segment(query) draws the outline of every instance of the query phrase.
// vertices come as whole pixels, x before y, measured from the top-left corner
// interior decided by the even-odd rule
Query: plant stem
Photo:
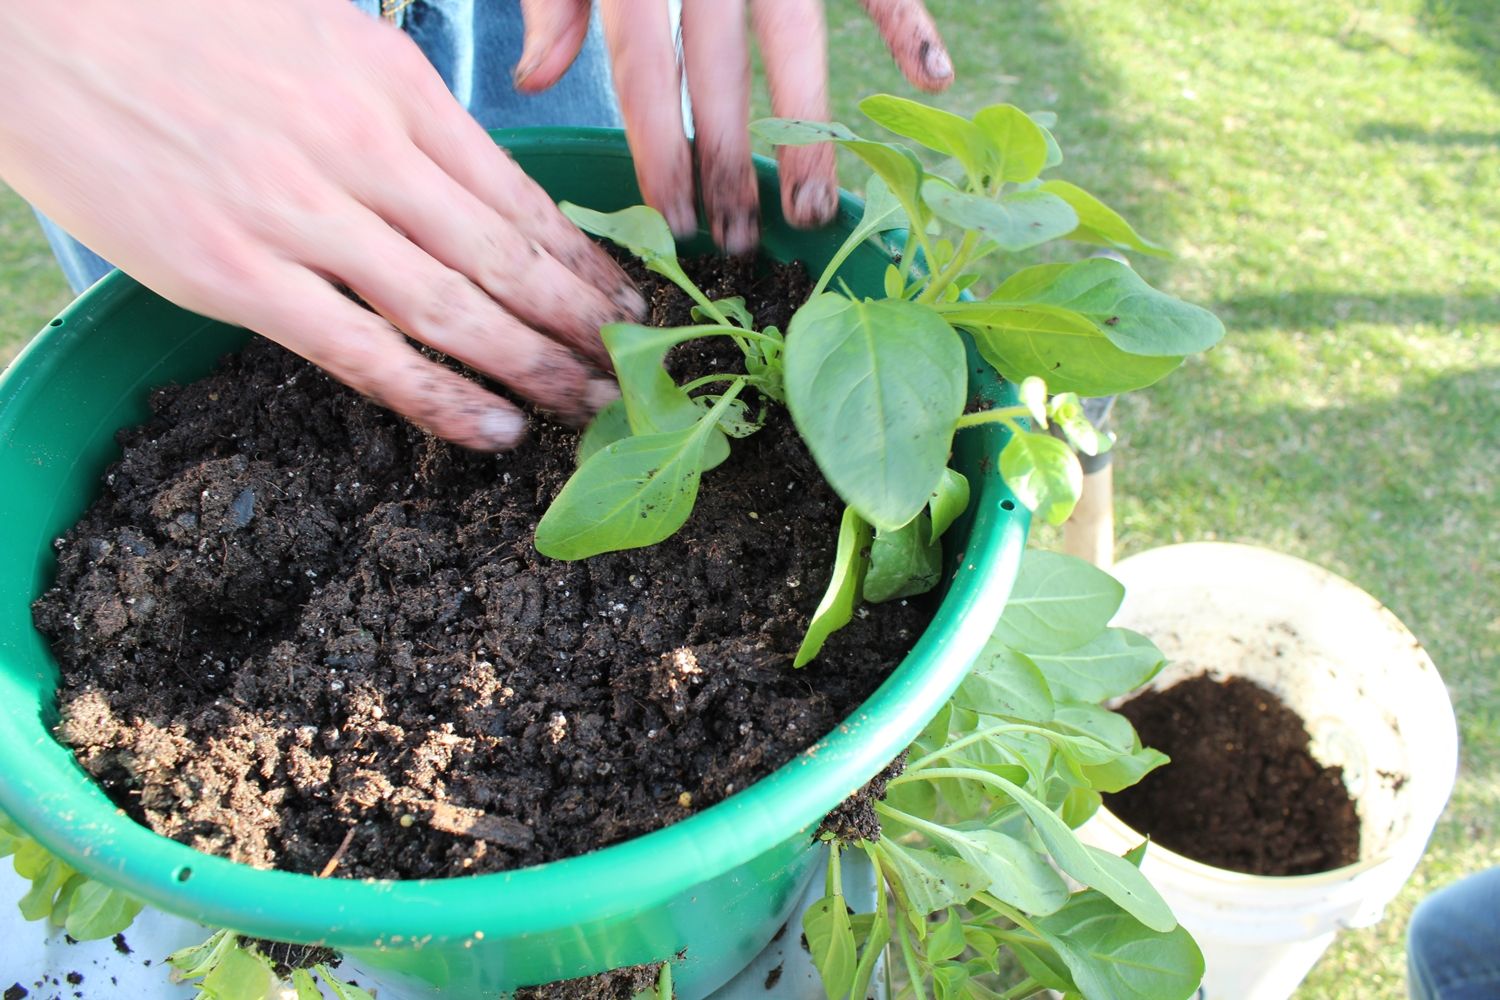
[[[1022,1000],[1022,998],[1028,997],[1042,988],[1042,984],[1034,978],[1029,978],[1011,988],[1001,995],[1003,1000]]]
[[[926,994],[923,988],[923,978],[919,965],[919,961],[910,940],[910,936],[906,921],[898,918],[896,925],[908,978],[916,1000],[926,1000]]]
[[[1002,723],[979,730],[934,751],[906,765],[902,775],[890,781],[887,785],[895,785],[933,761],[950,755],[957,750],[1000,733],[1022,728],[1022,724],[1014,723]]]
[[[873,233],[861,232],[861,227],[857,226],[849,235],[827,264],[807,300],[814,299],[824,291],[834,275],[852,253]]]
[[[963,271],[968,265],[979,243],[978,233],[967,231],[952,259],[928,283],[916,301],[926,303],[934,302]]]
[[[830,840],[829,844],[830,854],[827,877],[826,895],[842,898],[842,877],[840,861],[840,848],[837,840]]]
[[[956,425],[957,430],[992,422],[1003,422],[1018,432],[1025,430],[1018,422],[1018,418],[1027,417],[1030,412],[1026,406],[1015,406],[964,414],[960,417]]]
[[[922,831],[930,837],[946,841],[952,833],[946,828],[919,817],[913,816],[883,802],[876,801],[873,808],[880,814],[903,824]]]
[[[1033,923],[1020,911],[998,899],[988,892],[978,892],[973,898],[1003,916],[1028,932],[1038,939],[1042,939],[1042,936]]]

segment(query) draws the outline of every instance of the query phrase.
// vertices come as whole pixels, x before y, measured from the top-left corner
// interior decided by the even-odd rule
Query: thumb
[[[526,30],[523,51],[514,73],[514,84],[521,92],[538,92],[555,84],[571,65],[579,53],[588,31],[591,4],[590,0],[520,0]]]

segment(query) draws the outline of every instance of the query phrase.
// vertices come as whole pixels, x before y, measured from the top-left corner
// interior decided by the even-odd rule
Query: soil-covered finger
[[[759,200],[748,135],[750,75],[745,0],[686,0],[682,10],[685,64],[693,111],[698,180],[710,229],[716,243],[732,255],[752,251],[759,238]]]
[[[753,20],[762,53],[773,112],[776,116],[821,121],[829,119],[827,33],[821,0],[759,0],[752,6]],[[777,148],[783,215],[795,226],[810,228],[828,223],[837,211],[837,177],[833,145],[825,143],[811,146]]]
[[[902,72],[911,83],[929,92],[943,91],[953,82],[954,72],[950,57],[934,21],[922,0],[861,0]]]
[[[689,236],[696,231],[691,154],[682,122],[678,65],[666,5],[628,0],[601,0],[605,36],[611,55],[613,77],[644,202],[661,212],[676,235]]]
[[[514,71],[514,82],[517,89],[527,93],[538,92],[554,85],[572,64],[581,49],[587,34],[591,7],[590,0],[520,0],[526,32],[523,51]]]
[[[512,448],[525,436],[526,420],[516,406],[456,372],[421,356],[389,322],[345,297],[312,271],[288,265],[274,278],[275,295],[244,319],[246,325],[303,356],[342,382],[445,440],[480,451],[502,451]]]

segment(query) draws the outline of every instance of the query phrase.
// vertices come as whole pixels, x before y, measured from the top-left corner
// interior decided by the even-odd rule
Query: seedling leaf
[[[928,503],[931,525],[931,541],[936,542],[968,507],[970,492],[968,480],[960,473],[950,468],[945,468],[937,486]]]
[[[963,407],[965,388],[964,347],[952,328],[929,308],[902,300],[856,301],[825,293],[801,307],[790,322],[785,358],[787,404],[798,429],[830,484],[865,520],[884,531],[902,527],[926,506],[946,467],[954,427]]]
[[[580,436],[577,451],[577,460],[580,465],[608,444],[631,436],[631,430],[623,399],[619,399],[610,403],[598,412]]]
[[[928,592],[941,578],[942,546],[934,540],[931,520],[925,512],[894,532],[877,532],[871,547],[870,560],[863,587],[863,598],[873,604]]]
[[[995,105],[980,110],[974,117],[974,123],[989,139],[991,144],[998,152],[998,166],[995,172],[997,179],[1008,182],[1024,182],[1035,178],[1048,164],[1047,132],[1031,117],[1012,105]]]
[[[873,121],[892,132],[913,140],[937,152],[956,158],[973,181],[980,185],[996,170],[1000,160],[1000,153],[988,134],[973,122],[952,113],[892,95],[881,94],[865,98],[859,105],[861,111]]]
[[[1026,507],[1055,526],[1069,517],[1081,493],[1082,485],[1082,471],[1077,458],[1068,445],[1048,434],[1036,432],[1021,432],[1013,435],[1002,450],[1000,458],[1000,470],[1006,484]]]
[[[849,991],[854,981],[857,964],[857,954],[850,920],[843,895],[830,895],[818,900],[804,913],[802,923],[812,961],[819,972],[828,1000],[841,1000]]]
[[[870,541],[870,526],[850,507],[846,507],[841,521],[831,579],[809,624],[808,629],[794,660],[793,668],[800,668],[816,657],[829,636],[848,623],[861,596],[861,586],[867,564]]]
[[[1170,251],[1162,245],[1143,237],[1121,216],[1090,193],[1068,182],[1060,180],[1047,180],[1041,185],[1040,190],[1056,195],[1069,203],[1079,216],[1079,226],[1066,237],[1078,242],[1135,250],[1159,257],[1171,257]]]

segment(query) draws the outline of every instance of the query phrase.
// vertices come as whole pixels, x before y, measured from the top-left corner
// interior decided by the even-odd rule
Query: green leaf
[[[212,1000],[274,1000],[279,992],[279,982],[270,965],[264,958],[241,947],[230,947],[222,953],[217,963],[204,977],[200,985],[203,992]]]
[[[1020,191],[994,198],[958,191],[942,180],[930,179],[922,182],[921,193],[929,209],[940,219],[968,231],[977,232],[1008,252],[1020,252],[1064,236],[1077,228],[1077,214],[1062,198],[1042,191]]]
[[[236,940],[231,931],[220,930],[200,944],[184,947],[166,957],[166,963],[174,969],[176,977],[182,980],[194,979],[203,976],[213,965],[221,953],[236,946]]]
[[[949,908],[943,920],[930,930],[926,939],[926,953],[928,960],[935,963],[942,962],[957,958],[966,948],[962,920],[953,908]]]
[[[1060,700],[1098,703],[1133,691],[1156,675],[1165,662],[1165,655],[1144,635],[1123,628],[1110,628],[1082,645],[1061,653],[1033,653],[1030,658],[1043,673],[1054,696]]]
[[[1153,384],[1181,364],[1181,358],[1140,356],[1121,350],[1088,318],[1069,309],[1043,305],[1021,305],[986,301],[945,303],[937,308],[950,323],[971,331],[982,358],[1008,379],[1017,383],[1031,377],[1043,378],[1052,390],[1098,397],[1131,391]]]
[[[863,598],[869,602],[878,603],[924,593],[935,587],[941,578],[942,546],[934,540],[930,517],[924,512],[904,526],[892,532],[881,531],[877,533],[871,546],[869,566],[863,582]]]
[[[787,404],[798,429],[830,484],[865,520],[884,531],[902,527],[925,507],[946,466],[954,428],[963,408],[966,385],[964,348],[956,333],[939,315],[924,306],[901,300],[855,301],[824,293],[798,309],[790,324],[785,359]]]
[[[899,299],[905,297],[905,282],[897,265],[892,264],[887,266],[884,276],[883,290],[886,297],[892,299]],[[3,851],[3,844],[0,844],[0,851]]]
[[[1204,350],[1217,343],[1225,335],[1222,323],[1208,310],[1181,301],[1152,288],[1130,267],[1107,258],[1095,258],[1068,264],[1045,264],[1021,270],[1002,283],[986,301],[1014,305],[1049,305],[1063,308],[1085,317],[1119,349],[1133,355],[1173,358]]]
[[[1071,392],[1058,394],[1047,405],[1057,426],[1062,430],[1070,444],[1080,453],[1092,456],[1104,453],[1113,445],[1108,435],[1100,432],[1089,420],[1077,395]]]
[[[39,920],[50,916],[53,910],[55,899],[64,885],[75,873],[71,868],[56,858],[49,857],[32,878],[31,887],[19,902],[20,912],[25,920]]]
[[[1054,912],[1064,905],[1070,895],[1066,883],[1038,852],[1019,841],[998,831],[979,829],[960,832],[955,830],[946,840],[961,857],[983,873],[988,880],[987,890],[1001,900],[1030,914],[1046,914]]]
[[[579,559],[605,552],[656,544],[674,533],[691,515],[703,467],[705,445],[726,405],[723,401],[694,425],[666,433],[635,436],[607,445],[579,467],[545,513],[536,529],[535,546],[543,555],[558,559]]]
[[[843,895],[830,895],[818,900],[803,915],[802,925],[811,958],[820,975],[828,1000],[838,1000],[848,994],[855,978],[857,963],[855,941]]]
[[[1205,970],[1201,951],[1185,929],[1176,927],[1166,931],[1146,925],[1097,892],[1082,892],[1061,911],[1036,921],[1037,929],[1067,967],[1076,987],[1087,997],[1114,1000],[1187,1000],[1198,990]]]
[[[1147,774],[1159,767],[1169,763],[1169,758],[1155,749],[1142,747],[1119,756],[1104,764],[1083,766],[1080,770],[1091,787],[1099,792],[1114,793],[1135,785]]]
[[[628,250],[640,259],[649,268],[656,270],[656,266],[666,262],[676,265],[676,242],[666,221],[658,211],[645,205],[638,205],[610,213],[601,212],[565,201],[558,206],[572,222],[586,232],[607,239]]]
[[[1047,806],[1024,789],[996,775],[991,779],[1005,790],[1027,815],[1043,844],[1061,870],[1083,884],[1102,893],[1143,923],[1157,931],[1169,931],[1177,925],[1169,907],[1136,867],[1123,858],[1081,843],[1067,824]]]
[[[944,963],[933,968],[932,979],[935,1000],[962,1000],[971,977],[964,966],[954,963]]]
[[[368,991],[333,976],[326,967],[320,965],[318,969],[320,976],[333,992],[337,1000],[374,1000],[373,995]]]
[[[970,496],[969,482],[962,474],[950,468],[945,468],[936,488],[932,493],[928,504],[931,526],[930,539],[935,543],[967,508]]]
[[[699,423],[702,413],[687,394],[673,382],[663,365],[667,352],[679,343],[714,335],[727,335],[734,332],[732,328],[714,325],[673,328],[655,328],[626,323],[615,323],[604,326],[601,335],[614,363],[626,414],[633,434],[640,436],[678,430]],[[728,446],[715,428],[707,433],[704,468],[713,468],[728,455]]]
[[[1031,660],[992,637],[978,656],[969,676],[963,681],[954,697],[955,703],[964,708],[991,716],[1011,718],[1029,722],[1043,722],[1053,718],[1054,700],[1041,671]]]
[[[899,199],[895,196],[886,182],[877,174],[871,176],[866,184],[864,195],[864,210],[860,221],[853,232],[863,239],[880,232],[896,229],[907,229],[911,224]]]
[[[857,136],[841,123],[787,118],[764,118],[753,121],[749,126],[751,134],[774,145],[783,146],[799,146],[831,141],[859,140]]]
[[[577,460],[580,465],[608,444],[621,440],[632,434],[623,399],[619,399],[610,403],[596,414],[580,436],[577,448]]]
[[[742,329],[750,330],[754,328],[754,318],[747,310],[744,296],[735,296],[712,301],[713,305],[722,315],[738,324]],[[702,305],[694,305],[691,309],[691,316],[700,323],[716,323],[714,318]]]
[[[831,578],[810,623],[794,660],[793,668],[800,668],[816,657],[829,636],[850,621],[861,596],[861,585],[866,570],[870,540],[870,526],[851,508],[845,509],[841,522]]]
[[[983,184],[999,165],[1000,153],[987,133],[971,121],[955,114],[892,95],[880,94],[863,99],[859,104],[860,110],[872,120],[890,131],[915,141],[935,151],[956,158],[975,184]]]
[[[1040,941],[1035,945],[1012,940],[1007,942],[1008,947],[1028,976],[1036,980],[1045,988],[1059,992],[1065,992],[1076,989],[1066,965],[1053,949]]]
[[[974,117],[974,124],[989,137],[991,144],[999,151],[998,179],[1008,182],[1023,182],[1035,178],[1048,164],[1047,132],[1031,117],[1012,105],[997,105],[981,109]]]
[[[1066,181],[1048,180],[1041,185],[1040,190],[1057,195],[1069,203],[1079,216],[1079,226],[1066,237],[1079,242],[1134,250],[1160,257],[1171,257],[1170,251],[1164,246],[1139,235],[1125,219],[1090,193]]]
[[[296,1000],[323,1000],[323,996],[309,970],[299,968],[292,971],[291,982],[296,994]]]
[[[1131,752],[1140,745],[1136,733],[1128,720],[1123,715],[1093,704],[1068,703],[1059,705],[1049,726],[1062,732],[1079,734],[1123,754]]]
[[[110,937],[128,928],[144,905],[142,901],[95,881],[89,880],[78,886],[72,897],[65,925],[67,933],[77,940],[92,940]]]
[[[1021,401],[1027,408],[1032,418],[1041,429],[1048,428],[1048,398],[1046,382],[1043,378],[1034,375],[1024,378],[1019,387],[1019,396]]]
[[[750,407],[741,399],[737,398],[731,401],[720,417],[718,423],[719,430],[731,438],[745,438],[758,431],[764,426],[765,411],[764,406],[758,416],[751,416]],[[714,394],[706,394],[693,397],[693,405],[705,414],[717,404],[721,397]]]
[[[930,850],[901,845],[888,838],[883,838],[873,845],[886,876],[896,885],[909,913],[916,916],[925,916],[953,905],[962,905],[985,888],[989,880],[982,871],[964,859]]]
[[[892,930],[887,912],[882,907],[873,917],[868,934],[862,947],[849,993],[850,1000],[865,1000],[868,995],[870,982],[873,976],[876,965],[892,937]],[[884,887],[877,882],[877,892],[884,893]]]
[[[49,915],[49,923],[54,927],[64,927],[68,918],[74,897],[78,889],[89,881],[86,877],[75,872],[69,876],[59,889]]]
[[[1095,814],[1102,805],[1102,798],[1098,791],[1091,788],[1071,787],[1057,810],[1059,816],[1068,827],[1076,830]]]
[[[1082,484],[1082,471],[1076,455],[1065,443],[1043,432],[1021,432],[1013,434],[1001,453],[999,467],[1005,483],[1022,503],[1038,516],[1055,525],[1061,524],[1069,517],[1081,494]]]
[[[1028,654],[1065,652],[1090,640],[1103,631],[1119,608],[1124,596],[1124,587],[1107,573],[1078,558],[1037,549],[1028,549],[1021,562],[1009,600],[993,634],[996,641]]]

